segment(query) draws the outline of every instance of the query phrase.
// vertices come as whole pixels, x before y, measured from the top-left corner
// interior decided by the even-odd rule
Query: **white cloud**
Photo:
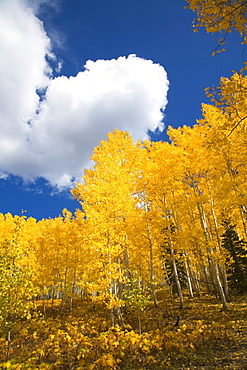
[[[29,155],[26,141],[30,130],[28,123],[35,114],[39,101],[39,97],[36,91],[46,87],[49,82],[49,75],[51,71],[46,61],[46,57],[50,52],[50,41],[43,30],[42,23],[33,15],[32,11],[25,6],[23,2],[16,0],[4,0],[0,2],[0,109],[0,170],[8,172],[22,174],[18,169],[22,158],[24,159]]]
[[[27,6],[31,8],[36,15],[39,13],[41,6],[45,4],[47,6],[48,6],[54,11],[59,11],[61,8],[61,0],[23,0],[17,0],[24,2]]]
[[[147,138],[147,130],[162,129],[163,110],[167,103],[168,79],[163,67],[148,60],[144,60],[133,55],[110,60],[87,61],[84,69],[75,77],[62,77],[52,78],[45,58],[50,52],[50,42],[41,23],[31,10],[20,0],[1,0],[0,6],[0,171],[13,174],[31,180],[41,176],[59,187],[70,186],[72,178],[79,179],[85,167],[89,166],[89,160],[94,147],[98,145],[100,140],[105,139],[108,132],[116,128],[129,131],[135,140]],[[45,98],[40,104],[37,89],[46,89]]]

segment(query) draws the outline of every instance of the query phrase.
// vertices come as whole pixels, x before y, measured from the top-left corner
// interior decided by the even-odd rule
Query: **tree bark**
[[[177,267],[176,264],[174,252],[172,244],[172,241],[170,241],[170,247],[172,263],[174,275],[177,288],[180,301],[179,308],[182,309],[183,309],[184,305],[184,300],[183,295],[179,278],[178,273]]]
[[[184,251],[183,251],[185,267],[187,280],[188,287],[189,293],[190,298],[193,298],[193,289],[192,285],[190,269],[188,259],[187,253]]]
[[[216,263],[211,257],[212,253],[213,253],[211,248],[209,247],[207,248],[209,255],[209,262],[212,268],[213,278],[213,279],[212,283],[215,284],[216,289],[220,297],[223,307],[224,310],[227,310],[228,308],[226,297],[221,283],[218,268]],[[205,237],[206,243],[209,244],[211,240],[206,220],[206,217],[203,208],[202,204],[199,201],[197,204],[201,222]]]
[[[153,245],[151,236],[151,232],[149,223],[147,219],[146,218],[147,232],[148,239],[149,245],[149,256],[150,274],[150,286],[151,294],[153,299],[154,307],[157,308],[158,306],[158,302],[156,293],[155,278],[154,268],[153,257]],[[145,206],[145,211],[147,214],[147,206]]]

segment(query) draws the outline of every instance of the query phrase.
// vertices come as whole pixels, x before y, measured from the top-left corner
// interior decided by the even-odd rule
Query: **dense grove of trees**
[[[235,73],[229,78],[221,78],[219,88],[206,90],[213,104],[202,104],[203,117],[192,127],[168,128],[169,142],[133,141],[129,133],[115,129],[93,152],[94,168],[85,171],[82,180],[71,192],[80,203],[80,207],[73,216],[66,208],[58,218],[38,220],[26,217],[0,214],[0,310],[1,334],[6,339],[7,361],[11,347],[12,332],[17,322],[28,320],[37,315],[35,303],[38,299],[43,302],[42,315],[46,319],[48,297],[53,308],[59,303],[61,312],[66,309],[72,310],[76,299],[86,297],[109,313],[109,326],[125,327],[125,316],[129,307],[133,308],[138,318],[138,331],[142,333],[142,313],[149,304],[158,309],[159,299],[179,297],[178,309],[185,308],[188,299],[205,292],[217,298],[222,304],[223,310],[227,310],[233,293],[247,293],[247,108],[247,78],[241,73]],[[237,30],[245,37],[246,1],[211,1],[189,0],[187,5],[198,14],[197,27],[205,26],[209,32]],[[109,368],[115,368],[113,357],[105,356],[104,361]],[[128,340],[134,345],[139,339],[133,334]],[[199,322],[199,333],[203,325]]]
[[[245,109],[245,88],[234,93],[234,99],[232,103],[232,85],[246,86],[247,78],[235,73],[230,79],[223,79],[213,98],[217,104],[203,106],[203,118],[194,127],[168,128],[170,142],[133,142],[129,133],[116,130],[108,135],[108,139],[95,148],[92,158],[95,163],[93,168],[85,171],[82,182],[77,184],[72,193],[82,206],[72,215],[66,208],[60,217],[38,221],[24,216],[0,215],[0,313],[2,333],[7,339],[7,346],[11,347],[12,331],[19,320],[28,320],[37,314],[34,301],[43,300],[42,316],[47,317],[48,301],[53,308],[59,303],[61,313],[66,309],[72,310],[77,297],[86,297],[108,312],[109,326],[119,325],[125,327],[125,314],[129,307],[134,309],[138,318],[140,336],[142,332],[142,312],[151,302],[155,309],[159,306],[158,295],[162,301],[170,296],[170,301],[179,296],[179,308],[186,306],[186,300],[206,292],[221,301],[223,310],[228,310],[229,301],[235,292],[246,293],[247,287],[247,197],[246,185],[247,173],[247,141],[245,120],[241,120]]]
[[[129,304],[130,291],[140,288],[144,295],[149,293],[154,305],[158,307],[157,290],[177,291],[180,299],[180,308],[184,306],[184,291],[188,291],[190,297],[204,290],[219,297],[225,310],[230,296],[228,281],[235,281],[233,289],[240,287],[239,276],[246,277],[245,241],[247,236],[246,165],[246,125],[244,120],[240,121],[245,111],[246,78],[235,73],[230,79],[222,79],[215,100],[219,97],[219,103],[214,105],[203,105],[203,118],[194,127],[168,128],[170,142],[138,142],[134,144],[129,133],[116,130],[108,135],[108,140],[101,142],[92,155],[95,164],[93,168],[85,171],[82,183],[78,183],[72,194],[82,204],[74,216],[65,209],[61,217],[39,221],[23,216],[1,215],[1,278],[6,289],[1,292],[1,315],[8,325],[9,317],[28,314],[28,309],[25,305],[28,297],[49,295],[54,299],[60,297],[64,303],[69,298],[72,306],[74,297],[85,294],[90,295],[94,301],[101,301],[111,311],[112,325],[117,318],[118,324],[122,323],[123,307]],[[234,93],[234,104],[232,100],[232,87],[235,83],[244,88]],[[247,287],[242,283],[241,292]]]

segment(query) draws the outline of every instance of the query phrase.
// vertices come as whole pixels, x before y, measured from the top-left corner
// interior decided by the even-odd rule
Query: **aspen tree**
[[[208,136],[207,141],[209,149],[217,155],[216,159],[221,170],[222,177],[221,186],[229,185],[226,191],[237,206],[240,218],[242,222],[244,235],[247,237],[247,228],[246,175],[247,171],[246,167],[247,155],[245,148],[247,144],[246,123],[247,95],[246,93],[247,81],[246,77],[235,73],[230,79],[222,78],[220,86],[213,91],[210,95],[215,106],[209,105],[202,105],[204,118],[198,121],[202,125],[207,125],[211,127]]]
[[[174,166],[178,158],[175,152],[176,149],[171,147],[168,143],[152,143],[149,149],[150,167],[144,176],[144,181],[146,181],[148,185],[145,193],[150,202],[153,211],[155,215],[157,227],[159,228],[159,245],[161,246],[163,242],[162,230],[167,229],[169,236],[169,243],[170,255],[178,293],[180,298],[180,308],[182,308],[184,304],[182,291],[180,282],[179,280],[173,245],[172,234],[170,230],[170,223],[172,219],[177,227],[176,209],[174,193],[179,193],[180,181],[178,180],[179,176],[176,178],[178,174],[178,166]],[[161,256],[161,249],[159,253]]]
[[[32,237],[35,237],[36,220],[32,219],[26,220],[24,216],[13,216],[9,213],[5,215],[0,214],[0,283],[1,287],[0,292],[0,321],[6,335],[6,360],[8,360],[11,349],[12,334],[11,336],[12,328],[18,319],[31,318],[31,311],[32,305],[31,298],[37,293],[33,282],[33,278],[35,266],[35,260],[32,251]]]
[[[199,126],[195,126],[192,128],[185,127],[179,130],[181,135],[179,137],[177,132],[173,139],[176,139],[176,144],[186,148],[186,155],[189,161],[187,165],[189,167],[185,170],[187,181],[189,180],[189,185],[193,191],[193,197],[195,197],[195,202],[198,212],[202,230],[205,238],[208,261],[209,272],[211,273],[211,281],[215,286],[223,304],[223,308],[227,310],[227,307],[225,295],[219,275],[218,267],[215,258],[211,258],[214,254],[213,245],[215,246],[215,236],[211,227],[212,209],[212,196],[211,199],[211,215],[208,211],[210,208],[210,196],[207,191],[208,190],[205,185],[207,177],[213,175],[212,168],[206,159],[206,146],[203,147],[203,139],[206,135],[207,129]],[[195,160],[200,156],[200,160]]]
[[[117,312],[119,321],[121,321],[121,312],[120,308],[123,303],[120,298],[121,284],[126,274],[124,271],[129,264],[126,260],[128,253],[126,250],[127,233],[126,235],[127,223],[135,218],[135,212],[136,198],[132,196],[134,192],[133,185],[133,173],[135,169],[137,157],[137,152],[130,136],[128,133],[116,130],[112,133],[108,133],[108,141],[101,141],[100,145],[96,147],[91,158],[95,161],[95,165],[93,169],[85,171],[83,178],[84,183],[78,183],[71,193],[81,202],[86,218],[89,223],[94,224],[94,230],[91,236],[92,244],[95,254],[103,264],[104,270],[98,270],[98,278],[95,287],[99,294],[98,299],[103,299],[111,311],[111,321],[114,325],[114,320],[113,309]]]

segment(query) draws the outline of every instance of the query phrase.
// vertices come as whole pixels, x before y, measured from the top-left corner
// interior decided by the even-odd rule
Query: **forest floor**
[[[11,343],[6,343],[6,331],[0,329],[0,370],[44,369],[51,370],[146,370],[188,370],[199,369],[210,370],[216,369],[247,370],[247,296],[232,297],[228,311],[222,311],[220,301],[206,294],[193,299],[185,298],[185,306],[182,310],[178,310],[178,300],[162,299],[161,293],[159,307],[155,309],[151,304],[142,313],[130,308],[124,316],[124,323],[123,327],[116,325],[114,328],[110,327],[109,312],[101,305],[90,303],[90,300],[79,300],[74,302],[73,309],[61,312],[61,304],[58,300],[53,308],[50,301],[46,301],[46,316],[17,323],[11,331]],[[38,308],[42,313],[43,307],[40,301]],[[6,350],[8,346],[10,350],[6,358]],[[179,316],[179,326],[175,325]]]
[[[218,323],[222,330],[221,334],[217,335],[211,340],[205,342],[197,347],[186,356],[182,354],[173,358],[172,365],[164,369],[190,370],[197,369],[211,370],[215,369],[220,370],[228,369],[235,370],[247,370],[247,301],[246,297],[234,297],[227,311],[222,311],[220,302],[212,298],[205,299],[201,301],[199,299],[190,302],[185,309],[181,311],[181,315],[180,326],[185,322],[191,322],[196,319],[200,319],[210,327],[213,327],[215,322]],[[215,331],[220,330],[216,326]]]

